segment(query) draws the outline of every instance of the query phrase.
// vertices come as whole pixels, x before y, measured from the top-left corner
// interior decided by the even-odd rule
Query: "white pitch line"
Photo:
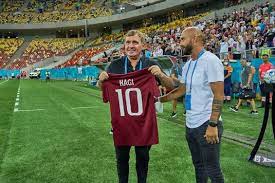
[[[20,110],[18,109],[19,101],[20,89],[20,85],[19,83],[17,94],[16,100],[14,108],[14,112],[18,112]]]
[[[88,108],[86,109],[91,108],[99,108],[95,106],[89,106],[87,107],[74,107],[71,109],[85,109]]]
[[[13,112],[29,112],[38,111],[42,111],[46,109],[36,109],[24,110],[20,110],[16,109],[18,110]]]
[[[10,80],[7,80],[2,82],[1,81],[0,85],[5,83]]]

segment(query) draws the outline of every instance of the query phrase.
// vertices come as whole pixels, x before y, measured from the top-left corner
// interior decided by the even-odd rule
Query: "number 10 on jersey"
[[[138,116],[142,114],[143,112],[143,107],[141,91],[139,88],[129,88],[125,90],[125,97],[126,107],[128,115],[133,116]],[[120,112],[120,116],[125,116],[124,97],[123,99],[122,89],[117,89],[115,90],[118,95],[119,106]],[[132,112],[130,97],[130,93],[132,92],[136,92],[137,99],[138,111],[136,112]]]

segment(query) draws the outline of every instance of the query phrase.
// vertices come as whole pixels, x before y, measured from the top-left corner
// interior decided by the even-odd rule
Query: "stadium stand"
[[[40,1],[36,0],[24,1],[15,1],[14,3],[10,3],[6,0],[3,3],[3,10],[0,14],[1,19],[0,20],[0,24],[15,23],[35,23],[52,22],[56,22],[74,20],[88,19],[95,18],[101,16],[108,16],[112,15],[112,10],[107,7],[97,7],[95,3],[89,0],[83,1],[77,1],[73,0],[63,1],[58,0],[54,1]]]
[[[143,27],[142,26],[139,30],[146,34],[150,37],[157,34],[161,34],[172,29],[179,27],[189,26],[192,25],[192,22],[196,21],[207,14],[208,13],[203,13],[205,14],[200,14],[198,15],[185,18],[182,18],[178,20],[173,21],[169,23],[163,24],[164,25],[159,24]],[[100,37],[94,41],[93,42],[92,44],[103,44],[107,42],[121,42],[124,35],[127,31],[123,31],[125,32],[121,32],[107,35]]]
[[[235,11],[230,14],[224,15],[222,17],[218,17],[214,20],[205,21],[201,22],[196,22],[196,26],[200,27],[207,35],[206,41],[207,48],[211,51],[215,53],[219,53],[224,52],[228,53],[229,55],[233,55],[233,53],[240,54],[244,57],[249,56],[258,57],[257,52],[259,49],[266,45],[268,47],[273,47],[274,45],[273,41],[275,32],[274,22],[275,10],[274,4],[266,3],[262,3],[264,4],[257,5],[251,9],[242,8],[241,11]]]
[[[162,25],[153,25],[146,27],[140,28],[141,31],[147,34],[147,48],[154,52],[158,49],[162,49],[163,54],[178,54],[180,48],[178,44],[181,31],[187,26],[197,26],[207,35],[206,40],[206,48],[221,57],[220,53],[224,53],[232,59],[247,57],[248,58],[259,58],[263,49],[266,47],[274,47],[275,43],[275,28],[274,24],[275,16],[275,8],[274,4],[265,2],[257,5],[250,9],[243,8],[239,11],[234,10],[232,13],[218,16],[214,19],[199,21],[201,17],[205,16],[205,14],[184,18]],[[111,41],[118,42],[122,41],[123,36],[125,32],[122,32],[114,34],[106,35],[95,40],[92,44],[98,44]]]
[[[59,67],[57,68],[69,67],[77,65],[86,66],[84,65],[89,65],[91,61],[90,59],[97,54],[103,52],[112,47],[112,45],[110,44],[109,44],[101,46],[92,48],[87,48],[79,51],[74,54],[71,59],[70,59],[66,62],[56,67]]]
[[[8,61],[11,57],[16,51],[24,41],[21,37],[20,39],[0,39],[0,68],[5,67]]]
[[[260,49],[265,46],[270,47],[274,46],[273,40],[274,36],[274,4],[268,3],[262,3],[250,9],[241,8],[241,11],[234,11],[230,14],[219,15],[214,19],[200,20],[209,13],[200,14],[186,18],[172,17],[168,23],[150,24],[150,19],[144,21],[143,27],[138,29],[147,34],[146,45],[146,51],[150,52],[150,56],[173,55],[180,56],[182,51],[179,45],[179,40],[180,34],[184,27],[189,26],[196,26],[203,30],[206,34],[206,46],[208,50],[220,56],[223,49],[221,45],[228,45],[225,53],[232,59],[237,56],[248,56],[254,58],[258,57],[261,53]],[[9,17],[8,20],[18,22],[31,22],[35,23],[51,21],[59,21],[83,19],[83,11],[89,10],[89,16],[93,10],[103,16],[101,9],[96,7],[96,2],[92,1],[81,1],[77,2],[72,0],[64,1],[41,1],[31,0],[29,1],[19,1],[9,6],[7,2],[3,1],[4,5],[1,15],[7,13],[10,17],[12,12],[19,11],[24,14],[12,14],[12,16],[20,16],[19,19]],[[77,47],[71,45],[71,40],[66,43],[60,43],[63,50],[51,45],[50,40],[34,40],[19,59],[15,60],[9,68],[22,68],[35,63],[49,57],[61,55]],[[90,57],[96,53],[104,52],[104,49],[98,52],[97,48],[88,48],[78,52],[69,60],[58,67],[69,67],[79,64],[81,59],[82,65],[88,65]],[[109,42],[121,42],[124,35],[127,29],[118,33],[105,35],[100,37],[92,42],[89,46],[100,45],[107,47]],[[236,1],[232,0],[226,2],[228,6],[244,3],[251,1]],[[120,3],[131,3],[140,1],[120,1]],[[98,62],[106,62],[106,58],[95,61]],[[107,9],[107,5],[100,8]],[[81,12],[81,17],[76,14]],[[26,14],[32,14],[31,18]],[[58,44],[54,41],[53,45]],[[92,16],[97,18],[97,15]]]
[[[65,39],[58,38],[54,39],[37,39],[32,41],[23,54],[19,59],[14,60],[12,64],[8,67],[11,69],[20,69],[27,66],[43,60],[44,59],[54,56],[59,56],[64,55],[68,53],[78,47],[84,44],[85,40],[86,39],[80,38],[71,38]]]

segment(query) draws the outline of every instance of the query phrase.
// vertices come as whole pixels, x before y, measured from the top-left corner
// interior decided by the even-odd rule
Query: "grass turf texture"
[[[44,111],[26,112],[13,112],[14,104],[19,81],[12,80],[0,85],[0,112],[1,116],[0,123],[0,158],[1,162],[0,177],[0,183],[42,183],[46,182],[57,183],[83,183],[87,182],[100,183],[117,183],[116,167],[112,136],[108,134],[110,127],[109,104],[103,104],[100,98],[100,91],[87,87],[85,83],[65,81],[54,81],[49,83],[33,80],[20,80],[20,89],[21,87],[19,110],[44,109]],[[169,102],[165,106],[165,111],[158,120],[160,144],[152,147],[148,181],[154,183],[162,183],[195,182],[193,166],[184,135],[183,115],[179,113],[176,119],[169,118],[171,106]],[[226,182],[252,182],[269,183],[275,180],[274,169],[254,165],[246,161],[251,149],[223,141],[222,145],[221,160]],[[262,118],[262,113],[257,117],[248,115],[249,110],[245,109],[237,114],[229,112],[226,105],[223,116],[225,129],[233,132],[257,137]],[[131,155],[130,183],[136,182],[135,167],[135,156],[132,148]],[[270,129],[265,137],[265,141],[272,143]],[[180,104],[178,111],[183,110]],[[91,107],[89,108],[75,108],[77,107]]]

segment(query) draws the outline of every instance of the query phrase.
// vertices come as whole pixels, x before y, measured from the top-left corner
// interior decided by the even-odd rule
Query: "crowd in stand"
[[[183,18],[163,25],[154,25],[142,28],[139,30],[147,34],[147,43],[145,47],[149,53],[148,56],[175,55],[179,55],[181,51],[179,44],[181,31],[187,26],[191,26],[191,25],[199,27],[206,35],[206,49],[220,56],[222,60],[226,55],[232,60],[234,55],[242,55],[238,57],[243,57],[252,58],[259,57],[260,51],[258,50],[268,47],[273,47],[275,44],[275,26],[274,22],[275,18],[275,8],[274,4],[265,2],[257,5],[250,9],[243,8],[239,11],[235,10],[229,14],[225,14],[216,18],[203,21],[198,21],[200,17],[205,15],[205,14],[187,18]],[[113,41],[121,41],[125,32],[117,33],[101,37],[94,42],[95,44]],[[236,3],[241,3],[240,1],[236,1]]]
[[[181,56],[182,50],[179,45],[180,39],[180,35],[184,27],[193,25],[199,27],[207,35],[206,40],[206,48],[210,51],[218,55],[223,59],[226,55],[229,59],[233,59],[233,54],[242,54],[242,57],[254,58],[259,56],[260,53],[258,48],[273,47],[275,42],[274,36],[275,32],[274,20],[275,18],[275,5],[267,2],[256,6],[248,10],[244,8],[239,11],[234,10],[233,14],[225,14],[224,16],[204,21],[197,21],[207,14],[202,14],[195,16],[184,18],[165,24],[159,24],[141,28],[140,31],[146,33],[147,37],[145,47],[145,54],[149,57],[155,57],[165,55]],[[103,36],[94,41],[92,44],[102,44],[110,42],[121,42],[125,33],[126,32],[122,32]],[[74,65],[74,63],[79,63],[75,57],[68,65]],[[106,62],[106,57],[101,59],[97,62]],[[246,50],[251,50],[250,52],[246,52]],[[113,57],[112,53],[109,57]]]
[[[139,30],[147,35],[147,43],[150,44],[155,43],[150,41],[151,40],[157,40],[161,42],[163,42],[163,38],[166,39],[166,36],[173,37],[175,38],[174,31],[174,29],[178,29],[184,27],[193,25],[191,24],[204,16],[208,14],[206,13],[202,14],[198,14],[198,15],[185,18],[182,18],[168,23],[162,24],[156,24],[149,26],[145,26],[139,29]],[[124,36],[124,35],[127,31],[106,35],[100,37],[93,42],[93,44],[102,44],[108,42],[121,42]],[[176,35],[180,35],[180,32],[179,34]]]
[[[26,49],[23,54],[19,59],[15,59],[9,68],[14,69],[19,69],[35,63],[47,58],[49,58],[53,56],[61,56],[66,54],[72,51],[81,45],[83,45],[85,40],[81,38],[72,38],[68,39],[41,39],[33,40],[30,44]]]
[[[274,22],[275,18],[275,4],[265,3],[261,5],[257,5],[248,11],[244,8],[239,11],[234,10],[232,14],[225,15],[217,19],[202,21],[196,21],[193,25],[198,27],[206,34],[206,48],[213,53],[220,54],[222,60],[226,54],[231,59],[233,59],[233,54],[240,54],[244,57],[252,58],[258,57],[259,52],[257,51],[259,48],[272,47],[275,45],[275,26]],[[174,28],[170,26],[169,30],[158,29],[160,31],[156,33],[153,31],[148,34],[148,48],[151,52],[151,56],[170,55],[177,55],[180,49],[178,46],[180,34],[184,27],[185,26],[178,26]],[[247,53],[246,50],[252,50]]]
[[[182,50],[179,45],[180,35],[185,26],[197,26],[207,35],[206,40],[206,49],[218,55],[223,59],[226,55],[231,59],[233,58],[233,54],[242,54],[243,57],[256,57],[259,55],[258,48],[273,47],[275,44],[275,23],[275,5],[264,1],[264,3],[257,5],[251,9],[246,9],[244,8],[239,11],[235,10],[230,14],[221,15],[216,18],[203,21],[198,20],[207,14],[201,14],[194,16],[180,19],[164,24],[158,24],[144,27],[139,29],[147,35],[145,48],[147,56],[155,57],[165,55],[181,56]],[[53,40],[36,40],[31,43],[20,59],[14,61],[11,68],[21,68],[39,61],[43,59],[48,58],[54,55],[61,55],[70,50],[81,44],[81,40],[77,43],[76,39],[67,39],[61,40],[55,39]],[[95,49],[87,49],[78,53],[70,60],[61,67],[77,65],[81,59],[81,63],[85,65],[89,63],[88,58],[99,51]],[[121,42],[125,32],[112,34],[103,36],[93,42],[92,44],[103,44],[107,42]],[[73,5],[68,5],[69,10]],[[253,50],[247,53],[246,50]]]
[[[2,12],[0,12],[0,24],[13,23],[32,23],[53,22],[57,22],[73,20],[89,19],[98,17],[99,16],[108,16],[112,15],[112,10],[106,7],[96,7],[94,2],[90,0],[70,0],[66,1],[56,0],[49,1],[41,0],[35,0],[27,1],[19,0],[12,3],[8,1],[3,1],[2,8],[3,6]]]
[[[200,27],[206,33],[207,37],[206,39],[207,41],[206,45],[209,50],[215,53],[220,53],[222,58],[225,55],[236,52],[244,56],[242,57],[247,57],[251,56],[256,57],[256,50],[262,47],[273,47],[274,45],[275,26],[274,22],[275,18],[275,8],[274,4],[266,3],[261,4],[263,5],[257,5],[251,9],[248,10],[244,8],[239,11],[234,10],[231,14],[225,15],[214,20],[201,22],[197,22],[196,26]],[[248,53],[253,55],[247,55],[246,50],[255,50]]]
[[[247,3],[252,1],[254,0],[225,0],[225,5],[224,3],[225,7],[228,7],[242,4],[243,3]]]
[[[25,40],[21,39],[0,39],[0,68],[6,66],[7,62],[20,46],[23,42]]]

